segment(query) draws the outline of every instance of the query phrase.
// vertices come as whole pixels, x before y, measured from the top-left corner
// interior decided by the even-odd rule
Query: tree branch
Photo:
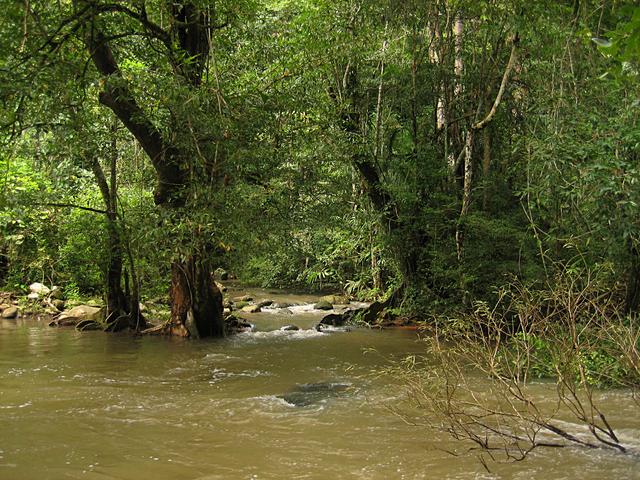
[[[512,47],[509,59],[503,75],[499,90],[491,109],[485,118],[472,126],[472,130],[480,130],[486,127],[493,119],[500,104],[511,72],[517,60],[517,49],[519,42],[519,35],[516,33],[512,42]]]
[[[150,159],[158,175],[159,183],[155,196],[156,203],[160,204],[170,201],[173,193],[178,188],[184,184],[184,175],[177,161],[177,156],[174,148],[165,144],[160,132],[149,120],[145,113],[139,106],[131,94],[122,77],[117,63],[110,48],[101,31],[92,25],[91,30],[86,36],[86,41],[92,60],[99,72],[107,78],[103,85],[103,90],[99,96],[99,102],[110,108],[139,142],[143,149]]]
[[[64,203],[45,203],[43,204],[38,204],[36,205],[57,207],[62,208],[74,208],[95,213],[104,214],[109,213],[105,210],[96,209],[91,207],[82,206],[74,204]]]

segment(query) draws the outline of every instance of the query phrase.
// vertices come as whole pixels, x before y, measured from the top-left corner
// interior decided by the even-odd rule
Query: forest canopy
[[[477,301],[496,302],[500,287],[515,281],[552,289],[557,273],[573,269],[592,270],[625,312],[636,314],[640,301],[639,147],[640,8],[632,1],[356,1],[125,1],[75,0],[54,2],[12,1],[4,7],[0,38],[0,285],[20,290],[33,281],[60,286],[78,295],[103,295],[109,312],[127,316],[130,328],[140,328],[139,300],[171,292],[172,310],[168,331],[182,335],[223,335],[222,298],[211,277],[216,267],[232,272],[245,284],[340,290],[363,300],[383,300],[391,313],[424,320],[434,312],[469,311]]]

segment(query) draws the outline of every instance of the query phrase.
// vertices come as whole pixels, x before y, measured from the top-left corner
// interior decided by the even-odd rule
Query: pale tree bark
[[[483,197],[483,210],[487,211],[489,194],[488,189],[488,182],[491,163],[491,131],[489,127],[482,129],[483,148],[482,171],[482,177],[484,182]]]
[[[465,143],[463,151],[464,163],[464,173],[463,194],[461,208],[457,223],[455,236],[458,261],[462,261],[464,253],[464,220],[468,213],[471,202],[473,183],[473,172],[474,168],[473,153],[474,134],[486,128],[493,120],[504,95],[510,75],[517,61],[517,50],[519,41],[517,33],[512,40],[512,46],[510,56],[504,71],[497,95],[489,111],[483,119],[476,121],[466,133]]]
[[[375,148],[374,157],[378,162],[382,155],[383,145],[381,141],[382,135],[382,113],[383,89],[384,81],[385,59],[385,54],[388,44],[386,37],[383,41],[381,50],[380,69],[377,100],[376,105],[376,117],[375,140]],[[386,36],[387,26],[385,26],[385,38]]]
[[[455,77],[454,92],[453,104],[457,98],[463,94],[463,85],[462,78],[464,71],[463,54],[462,56],[463,44],[463,20],[459,13],[455,18],[453,31],[454,37],[454,48],[455,52],[454,63],[454,75]],[[452,178],[455,179],[458,163],[452,150],[449,152],[447,160]],[[446,125],[447,131],[449,130],[448,125]],[[465,150],[467,141],[465,143]]]
[[[429,30],[430,41],[428,49],[428,54],[430,63],[437,66],[441,66],[443,56],[440,50],[442,49],[442,36],[439,15],[436,9],[436,13],[433,17],[432,24]],[[439,131],[446,127],[445,86],[441,80],[437,86],[438,92],[436,103],[436,130]],[[441,77],[440,73],[438,76]]]

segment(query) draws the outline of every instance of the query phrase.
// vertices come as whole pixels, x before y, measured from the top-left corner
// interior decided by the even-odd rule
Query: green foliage
[[[623,5],[619,12],[618,22],[615,27],[607,33],[607,38],[592,37],[592,39],[598,46],[599,50],[608,56],[614,59],[616,63],[616,67],[609,70],[617,77],[632,76],[637,78],[640,74],[640,6]]]
[[[0,254],[10,262],[1,282],[22,286],[34,280],[75,285],[82,294],[100,291],[110,256],[103,214],[52,206],[51,202],[105,209],[92,169],[95,159],[107,173],[111,158],[117,157],[118,232],[145,296],[166,294],[171,259],[184,259],[195,252],[237,274],[243,282],[268,286],[342,289],[357,297],[375,300],[402,289],[404,296],[400,313],[418,318],[434,311],[470,310],[474,300],[496,302],[498,287],[513,278],[540,285],[552,277],[554,260],[569,265],[577,250],[586,263],[611,266],[610,284],[627,277],[640,245],[640,189],[637,77],[639,8],[631,2],[603,6],[596,16],[585,3],[575,11],[565,2],[339,2],[218,1],[211,20],[229,25],[212,31],[204,70],[197,86],[179,73],[198,61],[173,43],[165,44],[140,17],[169,30],[167,2],[147,1],[143,17],[139,2],[121,1],[117,10],[94,12],[106,33],[122,75],[103,77],[91,61],[83,33],[90,27],[91,16],[75,18],[70,3],[33,5],[34,15],[25,17],[18,1],[6,9],[0,31],[0,83],[2,119],[0,142],[7,147],[0,161]],[[130,132],[98,100],[105,83],[126,87],[162,140],[180,153],[189,186],[184,209],[158,208],[152,203],[157,170]],[[465,133],[493,104],[508,57],[510,41],[517,31],[520,40],[518,60],[491,124],[477,135],[473,148],[469,213],[460,214],[464,168],[450,169],[463,150]],[[444,20],[459,17],[465,21],[459,39]],[[600,75],[614,64],[627,72],[625,77]],[[543,359],[548,353],[544,344],[531,345]],[[464,251],[457,251],[456,234],[463,236]],[[589,38],[607,38],[596,48]],[[142,16],[125,14],[123,6]]]
[[[104,219],[94,213],[71,209],[60,224],[59,233],[61,241],[56,254],[58,275],[56,281],[64,285],[71,284],[81,292],[85,294],[95,294],[100,292],[104,281],[103,277],[107,267],[108,255],[104,254],[108,251],[106,243],[106,231]]]

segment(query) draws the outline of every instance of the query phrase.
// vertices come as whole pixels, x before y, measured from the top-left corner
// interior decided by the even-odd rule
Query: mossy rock
[[[262,311],[261,310],[260,306],[256,305],[247,305],[242,308],[241,311],[245,313],[259,313]]]
[[[331,304],[336,305],[346,305],[350,303],[350,299],[347,296],[343,295],[327,295],[322,297],[318,300],[323,301],[325,301]]]
[[[58,317],[48,325],[53,326],[74,326],[83,321],[94,321],[98,323],[104,322],[104,314],[105,312],[103,308],[86,305],[81,305],[65,311],[58,315]]]
[[[9,306],[6,308],[4,308],[1,315],[3,319],[14,319],[18,317],[19,311],[17,307],[13,306]]]
[[[333,305],[329,302],[325,300],[321,300],[314,305],[314,309],[319,310],[331,310],[333,309]]]

